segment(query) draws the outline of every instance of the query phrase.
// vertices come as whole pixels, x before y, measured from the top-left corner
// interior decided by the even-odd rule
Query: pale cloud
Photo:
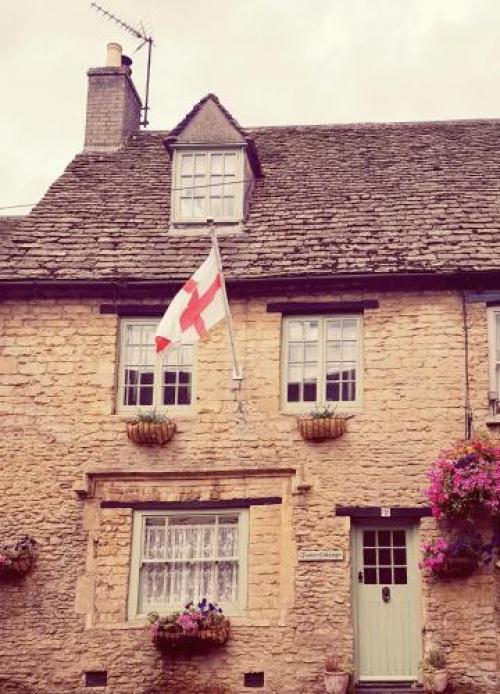
[[[106,6],[133,24],[143,19],[152,28],[156,43],[153,55],[150,128],[167,129],[177,123],[196,101],[212,90],[243,125],[440,119],[497,117],[500,112],[499,69],[500,2],[494,0],[239,0],[102,0]],[[83,144],[87,68],[103,64],[107,41],[119,41],[130,55],[138,44],[132,37],[98,15],[85,0],[0,0],[3,34],[0,82],[3,98],[0,116],[0,206],[37,201]],[[142,95],[145,53],[144,49],[134,57],[134,78]]]

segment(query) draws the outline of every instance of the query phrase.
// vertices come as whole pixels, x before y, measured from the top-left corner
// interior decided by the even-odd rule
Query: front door
[[[415,528],[401,524],[384,524],[380,522],[356,527],[353,537],[354,541],[353,553],[356,645],[356,668],[358,679],[368,681],[417,680],[420,650],[419,608],[415,543]]]

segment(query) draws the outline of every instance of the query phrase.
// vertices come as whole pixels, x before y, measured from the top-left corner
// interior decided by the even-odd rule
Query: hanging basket
[[[131,422],[127,422],[127,435],[130,440],[139,445],[165,445],[173,436],[176,430],[176,424],[174,420],[167,420],[160,422],[149,422],[145,421]]]
[[[318,441],[337,438],[345,434],[347,418],[342,417],[319,418],[308,416],[302,416],[297,419],[298,427],[301,435],[305,440]]]
[[[446,558],[443,567],[439,569],[436,573],[439,577],[444,579],[463,578],[470,576],[478,568],[478,558],[471,556],[451,556]]]
[[[181,649],[191,651],[202,650],[223,645],[228,639],[230,632],[230,622],[226,618],[221,624],[207,628],[201,629],[196,632],[191,634],[184,632],[158,630],[153,638],[153,642],[159,650]]]
[[[23,576],[31,570],[34,560],[33,554],[25,554],[14,558],[10,558],[9,563],[0,563],[0,578],[18,578]]]

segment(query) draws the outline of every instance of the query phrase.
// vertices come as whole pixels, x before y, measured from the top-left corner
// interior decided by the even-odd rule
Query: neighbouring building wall
[[[223,325],[198,347],[197,401],[192,416],[178,419],[178,432],[165,447],[137,447],[126,438],[125,417],[115,414],[118,316],[99,314],[100,301],[59,299],[0,303],[0,486],[2,493],[0,540],[14,540],[26,532],[38,540],[38,559],[33,571],[17,583],[0,583],[0,682],[18,682],[34,693],[84,692],[83,673],[90,670],[108,670],[108,691],[114,694],[209,691],[207,682],[224,684],[229,692],[244,692],[243,672],[264,671],[267,692],[323,692],[322,665],[326,656],[339,655],[352,659],[353,641],[350,564],[350,520],[334,514],[335,505],[421,506],[426,470],[438,451],[464,435],[465,372],[462,300],[457,292],[345,294],[279,298],[283,300],[339,301],[378,298],[380,308],[365,310],[363,321],[363,403],[342,438],[318,444],[301,440],[294,416],[280,412],[281,314],[266,312],[266,303],[276,297],[232,301],[237,347],[245,371],[240,388],[232,382],[230,354]],[[226,646],[210,655],[166,660],[155,650],[144,627],[127,623],[132,514],[129,508],[101,508],[102,501],[167,501],[227,499],[249,497],[280,497],[282,503],[249,507],[248,606],[245,616],[234,618],[232,635]],[[443,584],[433,579],[423,580],[423,640],[444,647],[457,693],[492,694],[498,690],[498,570],[481,569],[469,579]],[[488,418],[486,305],[474,304],[469,311],[470,388],[476,428]],[[342,548],[342,562],[297,562],[298,550]],[[422,520],[422,538],[434,535],[434,521]]]

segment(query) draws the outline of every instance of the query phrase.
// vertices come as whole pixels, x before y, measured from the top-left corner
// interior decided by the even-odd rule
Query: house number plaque
[[[331,550],[305,550],[299,551],[298,556],[299,561],[343,561],[343,550],[339,549],[333,549]]]

